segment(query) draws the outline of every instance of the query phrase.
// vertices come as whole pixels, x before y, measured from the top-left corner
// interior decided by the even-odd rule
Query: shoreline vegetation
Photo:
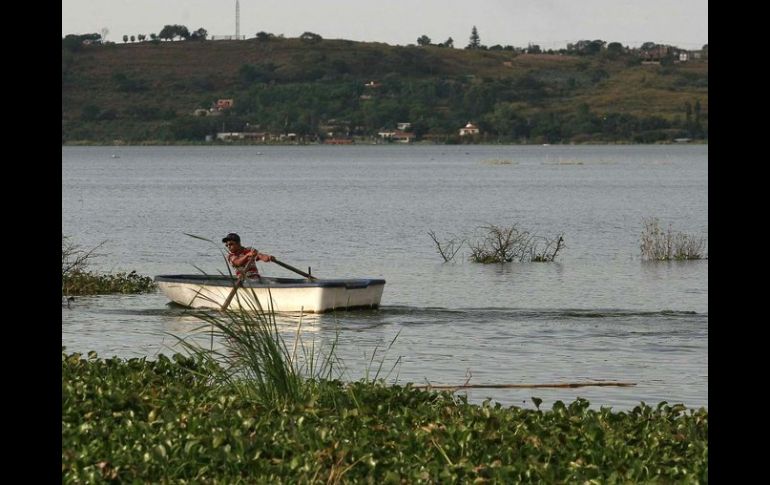
[[[549,411],[540,409],[541,399],[532,396],[535,411],[485,401],[481,405],[469,404],[466,397],[449,391],[419,389],[411,384],[386,384],[380,374],[383,363],[371,361],[363,379],[355,382],[342,381],[344,370],[335,355],[336,340],[324,347],[303,343],[299,323],[292,351],[279,332],[273,315],[264,312],[230,311],[194,314],[203,322],[200,329],[222,337],[223,350],[207,350],[194,340],[178,339],[188,354],[159,355],[157,359],[100,359],[95,352],[66,354],[62,348],[62,481],[180,481],[224,483],[390,483],[445,482],[502,483],[669,482],[706,483],[708,479],[708,411],[662,402],[652,407],[643,402],[629,411],[616,412],[606,406],[594,411],[587,400],[578,398],[569,405],[557,400]]]
[[[90,249],[86,249],[71,240],[69,236],[62,234],[62,271],[61,275],[62,293],[62,301],[66,303],[68,307],[74,296],[110,294],[120,293],[125,294],[136,294],[154,291],[155,285],[151,277],[137,274],[136,271],[126,272],[119,272],[115,274],[100,274],[89,270],[89,263],[95,258],[102,256],[98,251],[105,243],[103,242]]]
[[[89,140],[69,140],[61,142],[63,147],[81,147],[85,146],[104,147],[172,146],[216,146],[220,147],[231,146],[331,146],[339,147],[354,146],[391,146],[395,147],[414,146],[433,146],[440,145],[444,146],[459,145],[450,143],[438,143],[430,141],[413,142],[408,144],[386,143],[371,139],[354,140],[348,144],[327,144],[320,142],[268,142],[268,143],[248,141],[217,142],[195,141],[186,141],[182,140],[172,141],[149,140],[137,142],[127,142],[120,140],[116,140],[111,143],[107,143]],[[473,145],[484,146],[541,146],[545,145],[564,146],[582,146],[641,145],[708,145],[708,139],[704,140],[692,140],[685,142],[678,142],[671,140],[663,140],[650,143],[643,143],[628,141],[601,142],[595,141],[587,142],[545,143],[487,142],[472,143]]]

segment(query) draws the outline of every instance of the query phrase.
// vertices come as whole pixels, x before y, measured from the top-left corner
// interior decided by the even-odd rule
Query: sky
[[[477,27],[481,43],[487,46],[499,44],[525,48],[530,43],[539,45],[544,49],[558,49],[580,40],[601,40],[636,47],[645,42],[674,45],[685,49],[698,49],[708,42],[708,0],[376,0],[240,0],[240,33],[249,38],[262,31],[287,37],[298,37],[304,32],[313,32],[327,39],[343,39],[399,45],[416,44],[417,38],[425,34],[435,43],[445,42],[451,36],[457,49],[467,46],[473,25]],[[211,35],[235,35],[235,0],[62,0],[62,35],[93,33],[108,29],[107,40],[122,42],[123,35],[158,34],[166,24],[182,24],[192,31],[202,27]]]

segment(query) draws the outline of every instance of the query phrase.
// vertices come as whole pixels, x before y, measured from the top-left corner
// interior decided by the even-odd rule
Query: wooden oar
[[[249,261],[244,268],[244,273],[240,275],[234,285],[234,286],[221,308],[221,311],[225,311],[228,307],[231,301],[234,297],[239,287],[243,286],[244,278],[245,280],[245,273],[246,269],[250,263],[254,260],[254,257],[252,256]]]
[[[225,311],[228,307],[231,301],[235,295],[239,287],[243,286],[243,278],[239,277],[234,285],[234,286],[221,308],[221,311]]]
[[[281,261],[273,257],[272,262],[273,262],[287,269],[305,277],[306,278],[313,280],[318,279],[313,276],[298,269]]]

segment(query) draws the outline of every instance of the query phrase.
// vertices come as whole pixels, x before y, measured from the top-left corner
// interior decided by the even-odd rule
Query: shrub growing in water
[[[641,236],[640,246],[642,258],[646,260],[655,260],[659,261],[705,259],[705,238],[673,231],[670,224],[666,232],[661,228],[658,218],[651,217],[643,221],[644,226]]]
[[[105,243],[103,242],[89,250],[84,250],[78,245],[70,241],[69,237],[62,234],[62,296],[119,293],[140,293],[153,291],[155,287],[152,278],[139,275],[135,272],[100,275],[92,272],[87,269],[91,259],[100,255],[94,252]]]

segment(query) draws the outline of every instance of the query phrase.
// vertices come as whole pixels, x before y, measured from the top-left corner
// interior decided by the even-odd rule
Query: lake
[[[644,219],[656,216],[663,227],[708,239],[708,145],[587,146],[374,146],[62,147],[62,232],[85,249],[104,243],[91,269],[108,272],[136,270],[141,275],[226,272],[220,239],[229,232],[238,232],[245,243],[319,277],[373,277],[387,280],[380,309],[302,316],[302,342],[325,346],[337,340],[337,354],[345,363],[345,378],[355,380],[383,363],[381,377],[403,384],[533,384],[602,381],[634,382],[637,386],[554,389],[474,389],[466,392],[472,403],[488,398],[506,405],[532,407],[531,396],[541,397],[548,408],[557,398],[568,403],[581,396],[597,406],[630,409],[641,401],[679,403],[692,407],[708,406],[708,260],[677,262],[643,262],[639,248]],[[62,343],[68,352],[96,351],[102,357],[139,357],[180,352],[175,336],[191,336],[200,323],[158,293],[143,295],[113,295],[77,298],[70,308],[62,307]],[[479,242],[487,225],[510,226],[553,240],[563,233],[565,245],[553,263],[478,264],[469,261],[470,245]],[[444,262],[429,234],[431,230],[441,242],[466,240],[453,261]],[[294,337],[300,319],[289,315],[278,320],[288,340]],[[275,264],[261,263],[260,272],[268,276],[296,276]],[[186,234],[209,238],[213,244]]]

